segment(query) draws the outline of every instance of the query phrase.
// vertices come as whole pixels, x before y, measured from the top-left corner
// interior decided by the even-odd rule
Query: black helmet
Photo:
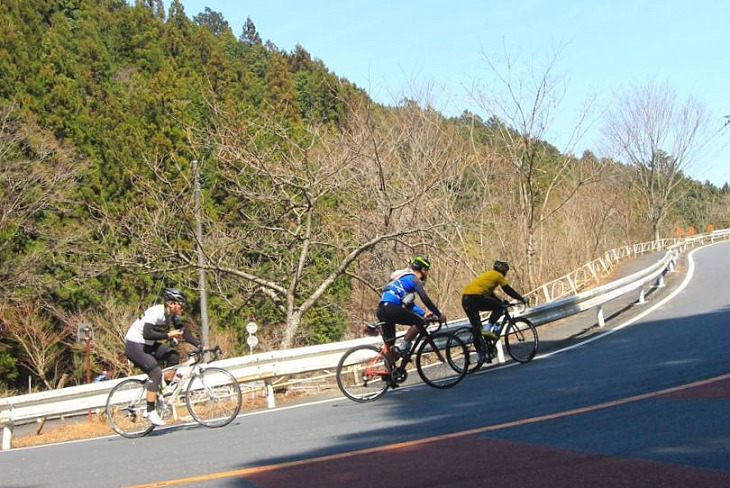
[[[165,302],[175,302],[185,306],[187,300],[184,293],[180,289],[176,288],[165,288],[163,292],[164,296]]]
[[[416,270],[430,269],[431,264],[427,257],[419,255],[420,256],[414,256],[409,262],[411,269]]]
[[[493,265],[493,269],[499,272],[504,275],[510,270],[509,265],[506,261],[496,260]]]

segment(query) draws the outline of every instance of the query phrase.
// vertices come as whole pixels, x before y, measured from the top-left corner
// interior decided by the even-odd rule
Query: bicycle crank
[[[391,375],[392,379],[397,383],[402,383],[407,379],[408,373],[405,369],[405,368],[400,367],[396,367],[392,370]]]
[[[160,417],[163,419],[165,419],[173,416],[173,409],[172,404],[165,401],[158,401],[156,408]]]

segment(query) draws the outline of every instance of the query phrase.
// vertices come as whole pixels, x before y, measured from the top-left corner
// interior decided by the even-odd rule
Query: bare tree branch
[[[702,149],[709,139],[708,135],[709,119],[705,107],[692,98],[680,100],[674,90],[666,83],[658,84],[649,82],[644,85],[631,88],[621,96],[619,101],[608,114],[604,128],[604,134],[610,146],[615,150],[617,155],[635,168],[636,188],[644,200],[645,212],[650,223],[654,239],[659,239],[661,227],[668,213],[684,195],[680,187],[684,177],[683,171],[690,167],[698,151]]]

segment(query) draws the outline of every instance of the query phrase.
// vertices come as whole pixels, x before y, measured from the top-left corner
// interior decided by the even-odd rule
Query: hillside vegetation
[[[654,223],[662,236],[674,237],[676,228],[727,227],[729,190],[679,176],[664,217],[650,220],[633,164],[562,153],[527,126],[522,128],[503,113],[486,120],[467,112],[456,118],[445,117],[425,102],[406,98],[393,107],[374,103],[365,91],[332,72],[300,46],[288,53],[261,39],[251,18],[241,33],[234,33],[222,15],[210,10],[190,16],[179,2],[106,0],[11,0],[0,2],[0,288],[0,393],[28,388],[53,388],[68,374],[67,385],[85,382],[84,345],[77,340],[79,324],[93,325],[93,371],[111,370],[116,377],[132,372],[123,355],[123,335],[135,316],[158,299],[164,285],[188,289],[193,305],[189,316],[199,318],[200,270],[205,270],[212,343],[221,343],[229,354],[247,354],[245,325],[252,321],[259,325],[260,351],[353,338],[362,320],[371,319],[380,288],[392,270],[403,267],[410,255],[425,252],[434,263],[427,288],[450,317],[462,317],[459,292],[466,281],[499,258],[511,262],[510,281],[524,293],[595,258],[607,249],[654,239]]]

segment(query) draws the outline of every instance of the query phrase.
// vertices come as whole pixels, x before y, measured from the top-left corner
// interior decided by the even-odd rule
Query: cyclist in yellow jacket
[[[466,285],[462,291],[462,307],[468,318],[474,334],[481,334],[491,339],[496,339],[497,337],[494,331],[496,327],[495,323],[504,312],[503,301],[494,295],[494,291],[498,286],[508,295],[517,300],[525,302],[524,298],[508,284],[505,276],[509,270],[509,265],[506,261],[497,260],[493,265],[493,269],[479,275]],[[481,328],[480,311],[492,310],[487,323]],[[486,351],[479,351],[480,356]]]

